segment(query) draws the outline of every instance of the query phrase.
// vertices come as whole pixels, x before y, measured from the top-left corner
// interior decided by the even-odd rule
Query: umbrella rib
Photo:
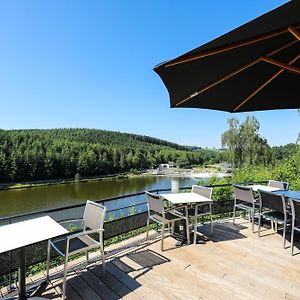
[[[288,64],[282,63],[266,57],[262,57],[261,60],[268,63],[279,67],[283,69],[284,70],[289,71],[293,73],[300,74],[300,68],[295,67]]]
[[[177,101],[176,106],[180,106],[181,104],[198,95],[220,83],[239,73],[257,63],[260,61],[260,58],[253,61],[230,73],[216,81],[206,86],[205,87],[195,91],[194,93],[184,98],[178,102]]]
[[[238,69],[230,73],[216,81],[208,85],[203,88],[197,90],[192,94],[182,99],[176,103],[176,106],[180,106],[183,103],[196,96],[201,93],[202,93],[220,83],[245,70],[255,64],[262,60],[260,59],[262,58],[258,58],[245,65]],[[268,57],[277,53],[292,45],[297,42],[297,40],[293,40],[293,41],[279,48],[274,50],[266,55],[266,57]]]
[[[261,85],[254,91],[245,99],[236,107],[235,107],[233,111],[235,112],[242,106],[252,98],[261,90],[266,86],[279,75],[283,72],[284,72],[285,69],[281,69],[275,73],[265,82]],[[300,54],[298,54],[295,58],[290,61],[286,66],[290,67],[291,63],[292,64],[300,58]],[[268,60],[270,59],[266,58],[264,59],[268,59]]]
[[[300,41],[300,34],[296,29],[292,27],[288,27],[288,31],[293,35]]]
[[[284,33],[289,32],[289,27],[285,27],[278,30],[267,33],[266,34],[258,35],[253,38],[246,39],[242,41],[232,43],[228,45],[210,50],[191,55],[176,59],[171,62],[167,63],[164,67],[168,67],[195,60],[205,57],[220,53],[226,51],[230,50],[251,44],[280,35]],[[299,27],[299,23],[293,26],[295,27]]]

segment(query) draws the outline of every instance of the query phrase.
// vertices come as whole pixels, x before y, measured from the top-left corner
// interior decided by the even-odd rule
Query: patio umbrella
[[[170,96],[171,107],[182,107],[203,108],[233,112],[300,108],[300,0],[293,0],[255,19],[212,41],[176,58],[158,65],[153,69],[160,76],[167,88]]]

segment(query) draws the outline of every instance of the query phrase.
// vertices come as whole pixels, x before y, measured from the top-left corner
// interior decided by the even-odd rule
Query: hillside
[[[27,130],[0,130],[0,182],[70,178],[74,178],[76,174],[83,176],[96,176],[124,172],[132,170],[142,170],[148,168],[157,167],[159,163],[165,163],[169,161],[174,161],[181,165],[203,164],[205,162],[218,162],[221,158],[219,153],[213,150],[201,149],[194,150],[190,148],[166,141],[146,136],[102,130],[90,129],[29,129]]]

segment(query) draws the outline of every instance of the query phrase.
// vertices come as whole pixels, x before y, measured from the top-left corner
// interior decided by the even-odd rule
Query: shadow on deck
[[[231,221],[215,222],[213,234],[210,234],[210,225],[203,225],[198,227],[201,243],[194,245],[186,245],[175,248],[175,239],[168,237],[165,241],[165,251],[160,253],[160,239],[156,233],[152,233],[150,242],[145,242],[144,235],[133,238],[108,248],[108,255],[105,273],[100,263],[95,262],[86,267],[83,258],[70,262],[70,270],[67,283],[67,298],[73,300],[122,299],[247,299],[280,299],[291,300],[300,299],[300,255],[290,256],[289,242],[286,249],[282,248],[282,236],[275,233],[266,227],[264,237],[258,238],[257,233],[252,233],[250,223],[243,219],[239,219],[235,225]],[[51,269],[51,281],[41,295],[48,299],[60,299],[60,290],[62,282],[62,266]],[[41,274],[30,280],[38,282],[41,278]],[[299,238],[296,247],[295,252],[299,254]]]

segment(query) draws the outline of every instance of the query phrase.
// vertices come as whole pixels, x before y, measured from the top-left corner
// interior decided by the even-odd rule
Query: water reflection
[[[67,184],[15,190],[0,191],[0,217],[2,217],[30,212],[59,207],[75,204],[84,203],[88,200],[99,200],[112,197],[141,192],[146,190],[170,188],[173,179],[174,185],[179,187],[190,186],[196,182],[192,178],[146,176],[136,177],[119,179],[113,178],[94,182]],[[121,199],[114,203],[107,203],[108,209],[112,209],[117,207],[140,203],[146,200],[144,196]]]

